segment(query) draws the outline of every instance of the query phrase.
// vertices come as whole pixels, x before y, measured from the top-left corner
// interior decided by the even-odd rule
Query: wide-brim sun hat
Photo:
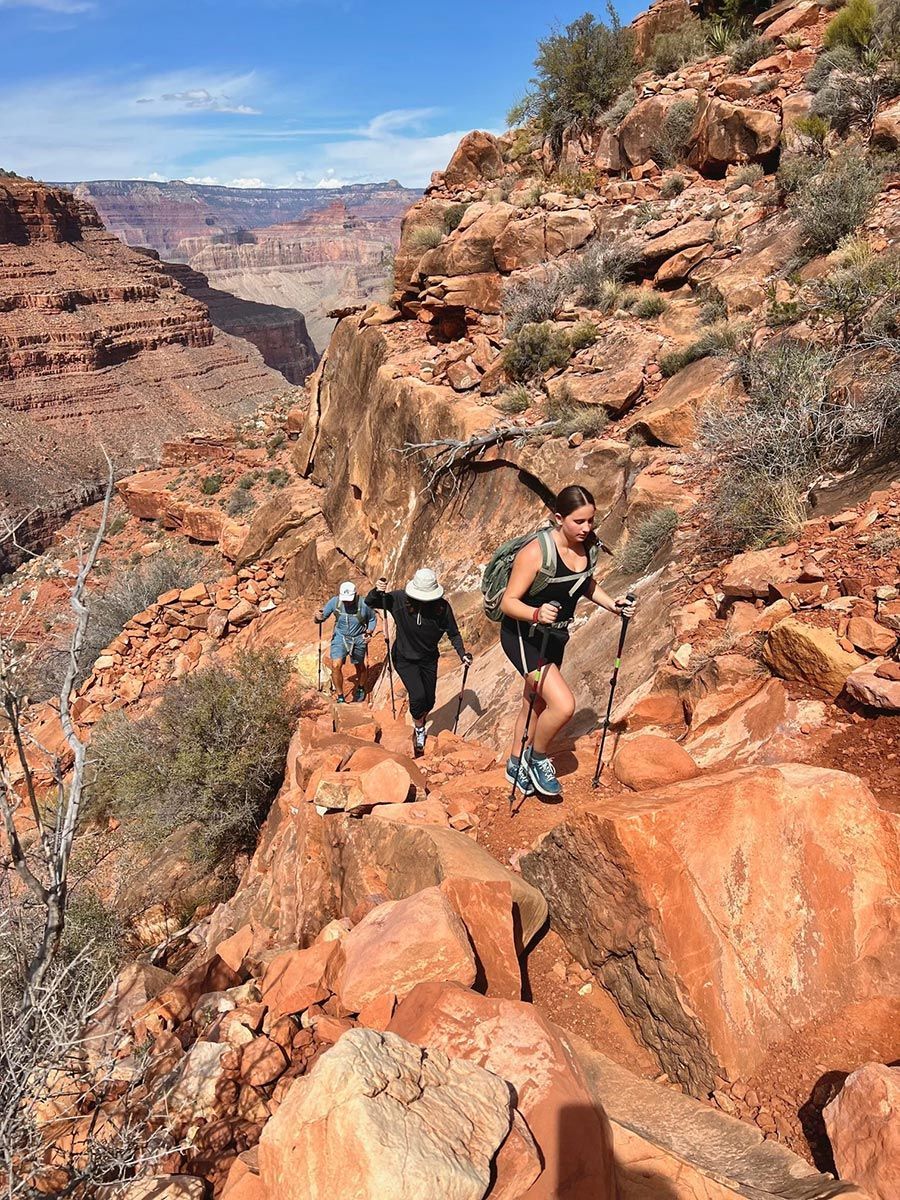
[[[356,598],[356,587],[352,582],[347,581],[340,584],[339,595],[339,599],[342,601],[350,601]]]
[[[413,578],[409,580],[405,588],[406,594],[411,598],[422,601],[430,601],[442,598],[444,590],[438,582],[435,572],[428,568],[421,568],[415,572]]]

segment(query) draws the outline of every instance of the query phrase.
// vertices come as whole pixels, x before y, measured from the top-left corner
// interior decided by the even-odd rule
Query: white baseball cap
[[[357,591],[356,587],[351,581],[345,581],[340,585],[339,596],[339,601],[351,601],[356,598]]]

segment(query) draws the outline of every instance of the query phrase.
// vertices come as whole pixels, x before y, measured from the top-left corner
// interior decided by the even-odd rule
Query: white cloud
[[[335,186],[396,178],[408,186],[425,186],[433,170],[444,168],[464,130],[440,131],[438,112],[427,107],[387,110],[361,122],[338,123],[323,108],[322,96],[295,92],[255,72],[229,75],[197,69],[136,78],[120,73],[34,80],[18,87],[0,87],[0,107],[4,115],[0,136],[0,162],[11,169],[43,179],[67,181],[126,178],[199,180],[245,187]],[[319,127],[291,121],[291,114],[313,110],[323,118]],[[260,108],[271,109],[277,100],[280,110],[261,117]]]
[[[91,0],[0,0],[0,8],[29,8],[51,13],[69,15],[84,13],[96,9],[96,4]]]

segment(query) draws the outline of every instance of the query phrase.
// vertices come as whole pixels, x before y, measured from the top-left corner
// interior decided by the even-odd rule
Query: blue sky
[[[429,5],[417,0],[155,0],[0,0],[0,44],[4,49],[0,93],[0,167],[49,180],[116,178],[184,179],[247,186],[313,186],[396,178],[408,186],[424,186],[432,170],[444,167],[461,134],[472,128],[502,129],[505,111],[521,92],[529,76],[536,42],[556,22],[567,23],[585,10],[585,0],[444,0]],[[627,0],[619,6],[625,21],[643,5]]]

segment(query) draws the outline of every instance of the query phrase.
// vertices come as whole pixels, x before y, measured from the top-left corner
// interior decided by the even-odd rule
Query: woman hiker
[[[533,589],[544,560],[539,537],[530,540],[517,554],[500,605],[503,615],[500,634],[501,646],[514,667],[526,680],[506,771],[507,779],[526,795],[536,790],[543,797],[558,798],[562,789],[547,750],[555,734],[572,718],[576,699],[561,673],[569,623],[582,596],[613,614],[633,615],[634,605],[623,598],[614,601],[593,579],[591,572],[598,542],[593,530],[596,508],[593,496],[586,488],[573,484],[563,489],[555,499],[555,527],[549,535],[556,558],[552,576],[539,591]],[[536,691],[529,741],[521,762],[519,758],[533,687]],[[549,627],[543,670],[539,671],[543,632]]]
[[[408,693],[410,715],[413,719],[413,751],[417,758],[424,753],[426,739],[425,722],[435,702],[440,641],[445,633],[465,666],[472,662],[472,656],[465,650],[453,611],[432,569],[420,568],[403,590],[387,591],[387,580],[382,576],[366,597],[366,605],[390,612],[395,621],[395,638],[392,649],[392,661]]]
[[[333,684],[336,692],[338,703],[345,703],[343,668],[345,660],[349,657],[354,667],[354,688],[351,696],[358,702],[365,700],[365,689],[363,677],[363,664],[365,660],[368,641],[375,630],[377,618],[370,606],[358,598],[355,585],[349,581],[341,583],[338,595],[329,599],[325,606],[314,613],[314,620],[321,625],[333,614],[336,618],[329,651]]]

